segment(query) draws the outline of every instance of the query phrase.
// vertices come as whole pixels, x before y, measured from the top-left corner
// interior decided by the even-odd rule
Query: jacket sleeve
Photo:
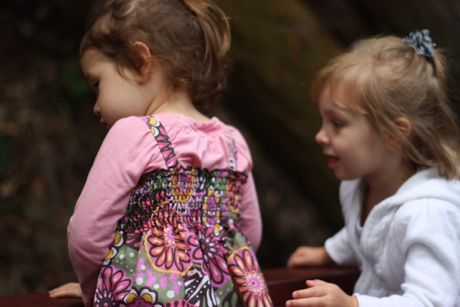
[[[443,307],[453,307],[458,305],[460,289],[460,210],[450,203],[443,201],[435,201],[427,199],[421,199],[405,205],[395,218],[400,236],[402,254],[406,256],[404,264],[404,281],[400,287],[401,294],[380,298],[364,295],[356,294],[360,307],[414,307],[418,306]]]
[[[326,251],[331,258],[334,262],[341,265],[354,264],[356,260],[354,253],[350,244],[347,232],[345,227],[340,230],[340,231],[330,238],[325,241],[325,247]]]
[[[68,243],[69,255],[76,274],[82,288],[83,299],[86,306],[90,305],[93,299],[98,275],[101,265],[113,240],[118,221],[123,215],[127,206],[130,192],[137,183],[144,171],[151,155],[147,154],[156,143],[144,135],[149,133],[145,123],[138,118],[119,119],[109,131],[101,146],[90,171],[83,189],[77,201],[75,209],[68,225]]]

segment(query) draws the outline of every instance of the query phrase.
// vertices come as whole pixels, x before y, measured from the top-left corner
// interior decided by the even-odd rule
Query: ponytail
[[[196,17],[202,29],[205,43],[205,53],[204,55],[206,64],[214,62],[219,63],[224,59],[230,47],[230,26],[227,17],[221,9],[211,1],[205,0],[182,0],[187,7],[191,10]]]
[[[222,10],[214,3],[208,0],[182,0],[195,17],[201,29],[203,37],[204,45],[203,63],[202,72],[204,80],[212,80],[212,86],[214,93],[209,91],[205,94],[212,98],[225,87],[226,81],[227,65],[226,56],[230,47],[231,34],[228,19]],[[202,81],[194,84],[190,84],[190,93],[204,93],[201,89],[203,85]],[[197,101],[205,101],[207,97],[201,97],[197,95]]]

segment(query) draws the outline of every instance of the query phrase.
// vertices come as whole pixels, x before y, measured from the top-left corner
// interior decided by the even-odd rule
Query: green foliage
[[[70,100],[77,103],[83,101],[85,97],[87,97],[90,89],[85,80],[82,74],[78,58],[69,60],[63,64],[62,73],[62,86],[64,90],[67,94]]]
[[[89,106],[82,104],[87,101],[91,91],[84,78],[80,68],[79,59],[77,58],[71,58],[63,63],[60,68],[60,75],[58,87],[61,94],[55,101],[54,105],[61,117],[69,119],[73,117],[77,110]]]

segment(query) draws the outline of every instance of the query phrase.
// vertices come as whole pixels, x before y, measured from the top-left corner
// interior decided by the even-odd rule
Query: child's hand
[[[79,283],[74,282],[70,282],[62,285],[56,288],[49,291],[49,298],[68,297],[82,297],[81,288],[79,284]]]
[[[328,307],[358,307],[358,303],[356,297],[348,295],[340,289],[337,285],[318,280],[307,280],[307,289],[300,290],[293,292],[292,297],[295,299],[286,301],[286,307],[302,306],[315,307],[315,306]]]
[[[316,247],[302,246],[297,248],[295,252],[289,257],[287,265],[290,267],[308,265],[324,265],[332,263],[332,260],[327,253],[324,247]]]

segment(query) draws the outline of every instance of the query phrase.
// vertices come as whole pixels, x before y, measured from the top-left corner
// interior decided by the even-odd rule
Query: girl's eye
[[[95,81],[97,82],[92,83],[91,87],[96,91],[98,90],[99,85],[99,81]]]
[[[335,119],[331,119],[331,121],[330,121],[332,126],[333,126],[334,129],[339,129],[344,126],[343,125],[342,121]]]

